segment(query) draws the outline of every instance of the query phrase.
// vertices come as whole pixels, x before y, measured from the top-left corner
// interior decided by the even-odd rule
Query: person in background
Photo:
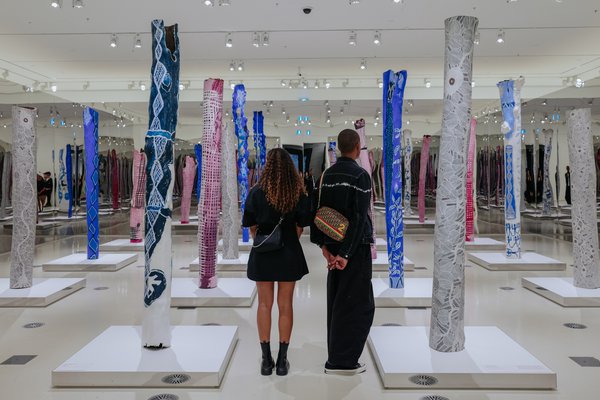
[[[52,201],[53,185],[53,179],[51,178],[52,174],[48,171],[43,173],[43,185],[44,193],[46,196],[47,201],[45,205],[50,206],[52,206],[51,199]]]
[[[338,135],[338,148],[342,154],[336,163],[324,172],[316,189],[313,204],[319,207],[329,207],[339,212],[348,219],[348,226],[343,240],[339,242],[331,238],[321,231],[313,224],[311,228],[311,241],[320,246],[329,270],[327,281],[327,332],[328,358],[325,364],[325,374],[352,375],[364,372],[367,366],[358,360],[362,352],[373,321],[375,307],[371,282],[372,270],[371,246],[373,227],[369,212],[372,185],[368,173],[355,162],[361,151],[359,134],[351,129],[345,129]]]
[[[258,293],[257,325],[262,354],[261,375],[271,375],[275,367],[277,376],[287,375],[289,368],[287,352],[290,341],[293,323],[293,295],[296,282],[308,273],[308,267],[299,240],[303,227],[311,225],[310,202],[305,192],[302,178],[286,150],[276,148],[269,151],[264,170],[258,182],[250,191],[246,201],[242,224],[245,227],[249,227],[254,241],[248,262],[247,275],[249,279],[256,282]],[[279,351],[276,364],[273,360],[270,347],[271,317],[275,287],[277,281],[277,301],[279,313]],[[257,239],[257,231],[266,234],[272,233],[279,223],[282,247],[272,251],[262,252]]]

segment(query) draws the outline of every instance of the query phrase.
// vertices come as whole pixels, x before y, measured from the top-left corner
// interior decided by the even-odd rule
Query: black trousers
[[[372,262],[369,244],[360,245],[353,257],[349,261],[345,270],[329,270],[327,281],[327,324],[328,362],[336,366],[353,366],[357,363],[362,352],[372,324],[375,310],[373,292],[371,280],[372,276]],[[337,254],[338,248],[333,248],[327,247],[333,254]]]

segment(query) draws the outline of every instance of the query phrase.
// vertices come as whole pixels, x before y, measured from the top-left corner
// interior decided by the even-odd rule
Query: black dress
[[[308,268],[296,230],[296,226],[309,226],[312,221],[309,198],[302,194],[296,207],[291,213],[285,215],[281,227],[284,245],[281,249],[270,252],[259,253],[252,249],[250,253],[247,270],[247,275],[250,280],[257,281],[297,281],[309,272]],[[257,225],[261,232],[271,232],[277,224],[281,216],[268,202],[264,191],[255,185],[250,191],[246,201],[242,224],[245,228]]]

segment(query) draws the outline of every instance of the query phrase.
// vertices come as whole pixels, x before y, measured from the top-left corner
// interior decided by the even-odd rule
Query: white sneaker
[[[365,372],[367,368],[365,363],[357,363],[355,367],[352,368],[338,367],[327,364],[326,362],[324,372],[327,374],[347,376],[351,376],[359,374]]]

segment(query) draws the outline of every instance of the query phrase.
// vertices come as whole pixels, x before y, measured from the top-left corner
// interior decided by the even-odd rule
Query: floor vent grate
[[[184,374],[171,374],[166,376],[161,379],[162,382],[167,384],[176,385],[182,384],[190,380],[192,378],[188,375]]]
[[[432,376],[428,375],[416,375],[409,378],[410,382],[420,386],[432,386],[438,383],[438,379]]]

